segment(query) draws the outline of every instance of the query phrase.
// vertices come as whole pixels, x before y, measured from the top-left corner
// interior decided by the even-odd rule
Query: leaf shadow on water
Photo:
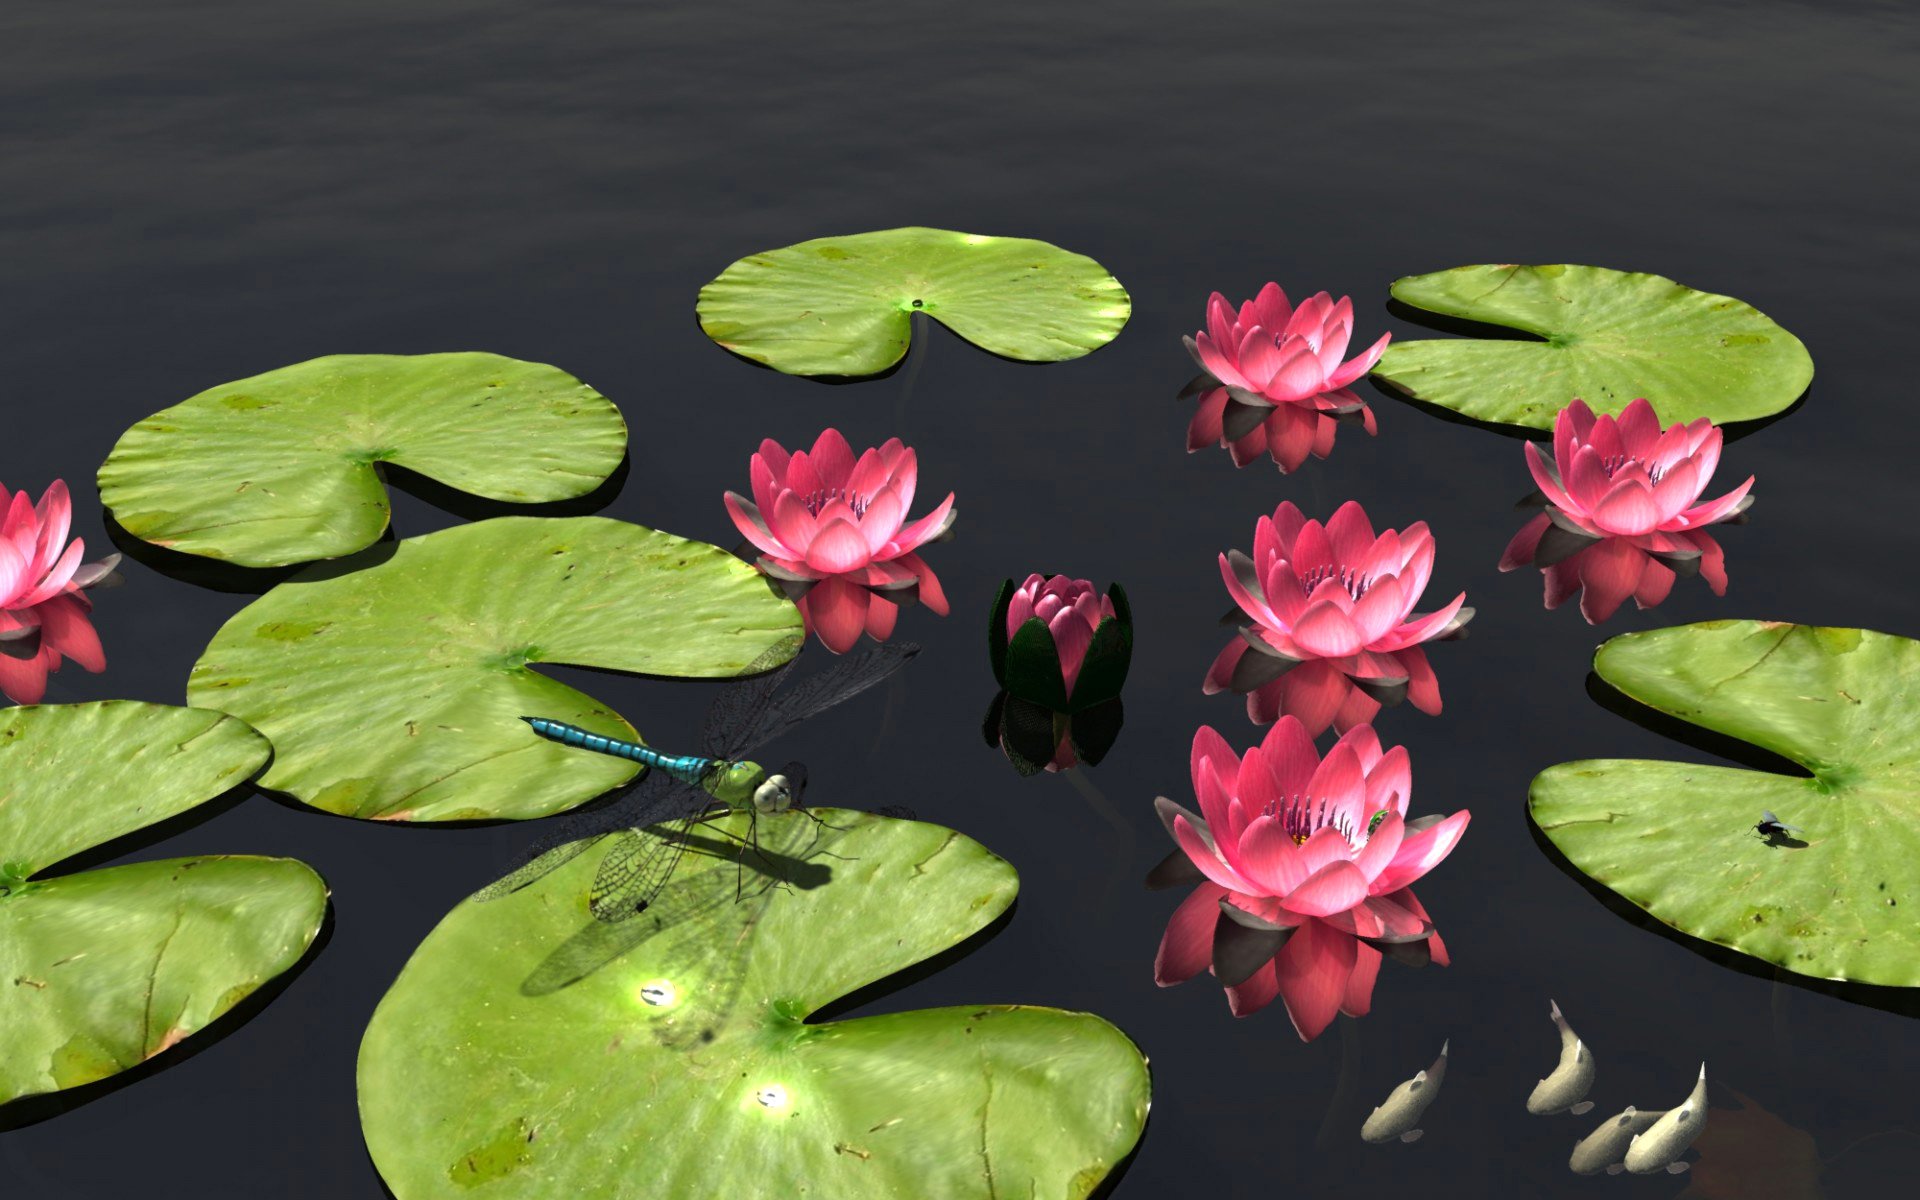
[[[1720,966],[1758,979],[1783,983],[1822,995],[1908,1017],[1920,1018],[1920,989],[1827,980],[1793,973],[1775,964],[1697,937],[1667,924],[1577,868],[1544,833],[1530,815],[1526,827],[1535,844],[1548,861],[1616,915],[1638,928],[1658,935]],[[1591,673],[1586,684],[1590,696],[1605,709],[1664,737],[1754,770],[1796,778],[1812,778],[1812,774],[1790,760],[1749,743],[1695,726],[1636,702]],[[1776,844],[1789,848],[1791,841]]]
[[[1409,324],[1463,338],[1477,340],[1545,343],[1547,339],[1523,330],[1446,315],[1411,306],[1394,298],[1385,304],[1388,314]],[[1551,441],[1551,431],[1520,425],[1482,421],[1410,395],[1370,372],[1365,379],[1378,394],[1439,420],[1484,430],[1516,440]],[[1814,392],[1811,384],[1793,403],[1776,413],[1746,421],[1731,422],[1720,426],[1728,446],[1797,412]]]
[[[285,971],[267,981],[212,1022],[167,1049],[126,1070],[95,1082],[68,1089],[25,1097],[0,1106],[0,1133],[39,1123],[108,1096],[197,1055],[232,1036],[288,989],[316,960],[333,937],[336,912],[330,897],[319,930],[302,956]]]
[[[181,583],[225,593],[260,595],[299,573],[309,582],[336,578],[386,562],[398,551],[398,537],[390,523],[373,545],[343,557],[277,567],[248,567],[178,551],[146,542],[124,529],[110,514],[102,513],[102,520],[111,542],[127,558]]]
[[[617,499],[631,473],[632,459],[630,450],[603,482],[591,491],[570,499],[546,502],[516,502],[492,499],[458,489],[399,464],[382,461],[375,464],[383,483],[427,504],[468,521],[477,521],[503,516],[571,517],[597,514]]]

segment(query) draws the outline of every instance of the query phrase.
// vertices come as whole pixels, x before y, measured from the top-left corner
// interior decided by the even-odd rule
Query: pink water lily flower
[[[1531,441],[1525,447],[1527,462],[1547,507],[1514,537],[1499,563],[1502,572],[1532,565],[1544,571],[1546,608],[1555,608],[1579,591],[1583,616],[1592,624],[1607,620],[1630,595],[1643,610],[1665,600],[1678,574],[1702,574],[1715,594],[1724,596],[1727,584],[1723,549],[1705,528],[1741,518],[1752,503],[1753,476],[1715,501],[1699,500],[1719,461],[1723,433],[1705,418],[1662,428],[1651,402],[1641,397],[1628,405],[1617,418],[1595,414],[1578,398],[1556,416],[1552,461]]]
[[[942,616],[949,608],[937,578],[916,552],[923,544],[946,535],[956,518],[952,493],[929,514],[910,524],[904,523],[918,482],[916,453],[894,438],[855,457],[845,437],[830,427],[820,434],[811,450],[789,453],[770,438],[750,460],[751,500],[729,491],[724,498],[736,527],[762,554],[757,565],[797,601],[807,627],[834,654],[851,649],[863,631],[878,641],[890,637],[901,605],[920,601]]]
[[[1414,614],[1436,557],[1434,542],[1424,521],[1376,535],[1362,507],[1354,501],[1342,505],[1325,525],[1306,518],[1291,502],[1282,502],[1272,515],[1257,522],[1252,557],[1235,551],[1219,556],[1223,579],[1246,623],[1215,659],[1203,685],[1208,694],[1229,690],[1246,695],[1249,718],[1263,725],[1284,714],[1295,716],[1315,736],[1331,725],[1343,731],[1372,720],[1382,706],[1408,699],[1421,711],[1437,715],[1443,708],[1437,681],[1422,647],[1427,642],[1461,636],[1474,610],[1464,606],[1464,592],[1439,611]]]
[[[1155,871],[1161,882],[1173,882],[1181,871],[1196,871],[1204,879],[1171,917],[1154,964],[1157,984],[1170,987],[1209,969],[1226,988],[1232,1013],[1243,1017],[1281,998],[1301,1039],[1312,1040],[1340,1013],[1366,1014],[1383,955],[1447,963],[1445,947],[1410,886],[1449,855],[1471,820],[1468,811],[1409,819],[1410,761],[1403,747],[1384,751],[1371,726],[1357,726],[1343,735],[1322,760],[1304,724],[1284,716],[1241,758],[1213,728],[1200,728],[1192,745],[1190,769],[1199,815],[1161,797],[1156,803],[1181,852]]]
[[[1294,309],[1278,284],[1270,283],[1236,311],[1218,291],[1209,298],[1206,329],[1184,341],[1203,373],[1184,388],[1182,398],[1198,397],[1199,404],[1188,428],[1188,452],[1216,443],[1228,448],[1237,467],[1267,452],[1283,473],[1297,469],[1309,454],[1324,459],[1330,454],[1339,420],[1360,422],[1370,435],[1377,431],[1374,416],[1363,400],[1348,388],[1375,365],[1392,337],[1385,333],[1361,355],[1342,363],[1353,329],[1352,301],[1345,297],[1336,302],[1320,291]]]
[[[72,511],[68,488],[56,479],[35,504],[26,492],[12,493],[0,483],[0,691],[16,703],[37,704],[44,696],[48,675],[69,658],[92,673],[105,669],[104,653],[88,616],[90,605],[81,591],[105,578],[119,561],[117,555],[95,563],[84,563],[84,541],[68,541]]]

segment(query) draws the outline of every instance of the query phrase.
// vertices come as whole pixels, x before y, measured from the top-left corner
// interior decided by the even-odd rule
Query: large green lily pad
[[[388,498],[375,464],[394,463],[464,492],[506,502],[550,502],[586,495],[607,480],[625,455],[626,426],[614,405],[580,380],[552,366],[473,352],[412,355],[333,355],[220,385],[141,421],[123,435],[97,474],[103,501],[124,529],[144,540],[175,550],[252,567],[280,566],[350,554],[376,542],[389,523]]]
[[[1920,987],[1920,892],[1913,865],[1920,860],[1920,642],[1869,631],[1750,621],[1717,621],[1614,637],[1595,656],[1596,673],[1627,696],[1660,712],[1773,752],[1807,769],[1812,778],[1676,762],[1593,759],[1554,766],[1535,778],[1529,802],[1534,822],[1579,870],[1670,926],[1802,975],[1870,984]],[[1803,832],[1768,839],[1754,829],[1766,809]]]
[[[1394,342],[1371,374],[1409,396],[1485,422],[1551,429],[1557,412],[1577,397],[1599,412],[1616,414],[1637,397],[1650,399],[1664,423],[1708,418],[1718,424],[1760,418],[1785,410],[1805,392],[1813,376],[1812,360],[1800,340],[1743,301],[1688,288],[1662,276],[1586,266],[1485,264],[1402,278],[1390,287],[1395,300],[1450,317],[1503,326],[1536,335],[1543,341],[1458,338]]]
[[[902,359],[910,342],[912,314],[922,312],[988,352],[1021,361],[1050,362],[1078,358],[1110,342],[1130,318],[1131,300],[1123,286],[1096,261],[1042,241],[912,227],[813,240],[739,259],[701,290],[697,311],[703,329],[714,341],[737,354],[787,374],[857,376],[882,372]]]
[[[222,856],[143,862],[42,879],[38,873],[73,855],[186,811],[246,780],[269,757],[268,743],[243,723],[221,713],[123,701],[0,710],[0,1032],[0,1103],[97,1081],[144,1062],[209,1024],[300,959],[318,933],[326,909],[326,887],[312,869],[292,859]]]
[[[773,650],[790,659],[803,635],[798,609],[750,566],[713,546],[611,519],[504,517],[412,538],[340,563],[315,565],[275,587],[225,623],[193,669],[187,686],[191,702],[239,715],[271,739],[276,757],[260,782],[323,810],[354,817],[414,821],[538,817],[573,807],[633,777],[637,764],[541,741],[519,718],[543,716],[628,740],[637,736],[624,719],[592,699],[531,669],[542,661],[691,679],[737,676]]]
[[[828,808],[819,827],[799,813],[759,821],[767,856],[741,874],[728,839],[746,834],[745,816],[728,816],[684,862],[657,905],[621,926],[594,922],[584,898],[602,852],[596,847],[518,894],[457,906],[423,942],[377,1009],[360,1049],[361,1124],[375,1164],[400,1200],[469,1196],[482,1183],[524,1200],[781,1195],[862,1198],[1085,1197],[1130,1150],[1142,1131],[1150,1092],[1146,1063],[1125,1035],[1096,1016],[1028,1006],[977,1005],[808,1023],[822,1006],[964,940],[1009,907],[1018,883],[1012,867],[963,835],[937,826]]]

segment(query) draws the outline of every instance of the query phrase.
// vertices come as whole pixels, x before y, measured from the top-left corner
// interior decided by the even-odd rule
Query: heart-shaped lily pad
[[[631,778],[639,768],[627,760],[570,749],[538,738],[519,718],[541,716],[628,740],[637,736],[624,720],[589,697],[530,669],[545,661],[666,676],[714,679],[736,675],[778,648],[790,659],[803,634],[798,610],[750,566],[713,546],[611,519],[503,517],[412,538],[340,563],[315,565],[270,590],[223,625],[192,671],[187,690],[192,703],[240,715],[272,740],[276,756],[260,782],[318,808],[353,817],[418,821],[538,817],[573,807]]]
[[[1781,755],[1811,772],[1811,778],[1680,762],[1605,760],[1571,762],[1547,769],[1532,784],[1529,808],[1538,827],[1578,869],[1671,927],[1800,974],[1868,984],[1920,987],[1920,892],[1913,865],[1920,860],[1920,642],[1863,630],[1749,621],[1717,621],[1617,636],[1596,652],[1595,672],[1629,698],[1664,714]],[[1768,809],[1795,831],[1756,829]]]
[[[269,756],[267,741],[239,721],[220,713],[123,701],[0,710],[0,1103],[90,1083],[136,1066],[204,1027],[300,959],[321,928],[327,888],[310,868],[292,859],[223,856],[143,862],[42,879],[35,876],[59,861],[190,809],[246,780]]]
[[[1688,288],[1661,276],[1574,265],[1486,264],[1403,278],[1392,284],[1391,294],[1401,302],[1447,316],[1517,329],[1544,340],[1435,339],[1393,342],[1371,375],[1410,396],[1484,422],[1551,429],[1557,412],[1577,397],[1598,412],[1617,414],[1636,397],[1649,398],[1666,424],[1706,417],[1718,424],[1755,419],[1783,411],[1804,393],[1813,376],[1812,360],[1801,341],[1745,302]]]
[[[413,355],[333,355],[214,387],[136,424],[122,436],[97,475],[103,501],[127,532],[173,550],[253,567],[281,566],[351,554],[377,541],[389,522],[388,499],[375,463],[394,463],[464,492],[506,502],[552,502],[592,493],[615,471],[626,450],[626,427],[614,404],[574,377],[552,366],[474,352]]]
[[[377,1009],[360,1049],[359,1082],[363,1132],[376,1165],[400,1200],[464,1197],[488,1182],[523,1200],[781,1195],[862,1198],[1085,1197],[1137,1142],[1150,1097],[1147,1064],[1124,1034],[1092,1014],[990,1004],[808,1023],[808,1016],[836,999],[966,939],[1009,906],[1018,886],[1013,868],[964,835],[936,826],[832,809],[760,820],[762,855],[733,856],[747,819],[736,813],[715,824],[652,909],[617,926],[594,921],[584,899],[601,853],[596,847],[517,894],[456,907],[424,941]]]
[[[906,355],[914,312],[924,313],[986,351],[1020,361],[1049,362],[1078,358],[1110,342],[1130,318],[1131,301],[1123,286],[1096,261],[1042,241],[912,227],[813,240],[739,259],[701,290],[697,311],[704,332],[725,349],[788,374],[859,376],[885,371]]]

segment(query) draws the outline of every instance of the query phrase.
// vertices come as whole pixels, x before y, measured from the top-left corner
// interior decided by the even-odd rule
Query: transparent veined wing
[[[920,647],[911,643],[882,643],[855,654],[843,656],[826,668],[783,688],[762,708],[751,727],[737,731],[735,743],[725,748],[724,756],[735,760],[772,740],[798,724],[886,680],[917,654]]]
[[[751,729],[760,722],[782,682],[789,677],[803,647],[791,639],[767,650],[741,671],[739,679],[726,687],[709,705],[702,730],[701,753],[728,759],[739,752],[735,744],[744,730]]]
[[[536,843],[526,861],[474,894],[475,900],[493,900],[523,888],[562,866],[608,835],[669,822],[686,822],[714,804],[712,795],[692,787],[662,771],[650,771],[635,787],[601,810],[559,818],[557,831]]]

